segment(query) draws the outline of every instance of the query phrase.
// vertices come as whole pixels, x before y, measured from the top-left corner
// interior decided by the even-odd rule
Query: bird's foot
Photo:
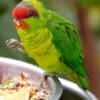
[[[7,47],[8,47],[13,50],[16,50],[23,51],[24,49],[23,45],[17,40],[12,38],[13,39],[6,40],[6,43]]]
[[[54,79],[58,77],[56,74],[52,74],[48,73],[45,72],[43,75],[42,79],[40,83],[40,87],[43,88],[44,87],[47,82],[48,84],[48,79],[50,76],[53,80]]]

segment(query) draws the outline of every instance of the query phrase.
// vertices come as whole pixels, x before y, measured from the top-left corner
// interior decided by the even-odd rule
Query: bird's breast
[[[32,59],[35,59],[37,63],[41,66],[49,66],[51,64],[57,63],[60,56],[60,54],[53,43],[52,44],[52,39],[53,37],[51,32],[46,28],[42,29],[40,29],[36,31],[31,33],[32,34],[28,34],[26,37],[25,35],[23,41],[22,39],[23,43],[24,47],[25,47],[25,51],[32,57],[34,58]]]

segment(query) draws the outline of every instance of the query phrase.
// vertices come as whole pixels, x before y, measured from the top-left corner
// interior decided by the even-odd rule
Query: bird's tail
[[[81,84],[83,88],[84,90],[85,88],[85,93],[86,91],[88,98],[89,96],[89,100],[98,100],[98,99],[91,91],[91,89],[86,79],[82,77],[80,77]]]
[[[88,83],[87,79],[81,76],[79,76],[79,79],[80,85],[83,89],[91,91],[91,89]]]

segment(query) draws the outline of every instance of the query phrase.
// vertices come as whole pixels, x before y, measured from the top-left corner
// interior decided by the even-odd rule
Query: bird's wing
[[[87,74],[84,68],[83,61],[83,56],[81,48],[80,42],[76,29],[76,27],[64,18],[53,12],[49,12],[51,13],[51,19],[48,23],[48,27],[51,32],[53,35],[53,39],[52,41],[56,48],[60,53],[61,55],[60,60],[61,60],[68,66],[78,74],[81,75],[81,76],[86,78],[87,76]]]

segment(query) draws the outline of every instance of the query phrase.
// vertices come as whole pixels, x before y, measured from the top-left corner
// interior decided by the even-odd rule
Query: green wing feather
[[[86,72],[84,68],[83,62],[83,58],[80,42],[76,29],[76,27],[64,18],[53,12],[49,11],[49,12],[51,15],[51,21],[48,22],[48,26],[49,30],[51,30],[52,35],[53,33],[53,39],[52,41],[58,51],[60,52],[61,56],[59,59],[62,61],[76,73],[79,75],[80,79],[82,84],[84,84],[84,87],[88,88],[88,84],[86,80],[87,80],[88,77]]]

